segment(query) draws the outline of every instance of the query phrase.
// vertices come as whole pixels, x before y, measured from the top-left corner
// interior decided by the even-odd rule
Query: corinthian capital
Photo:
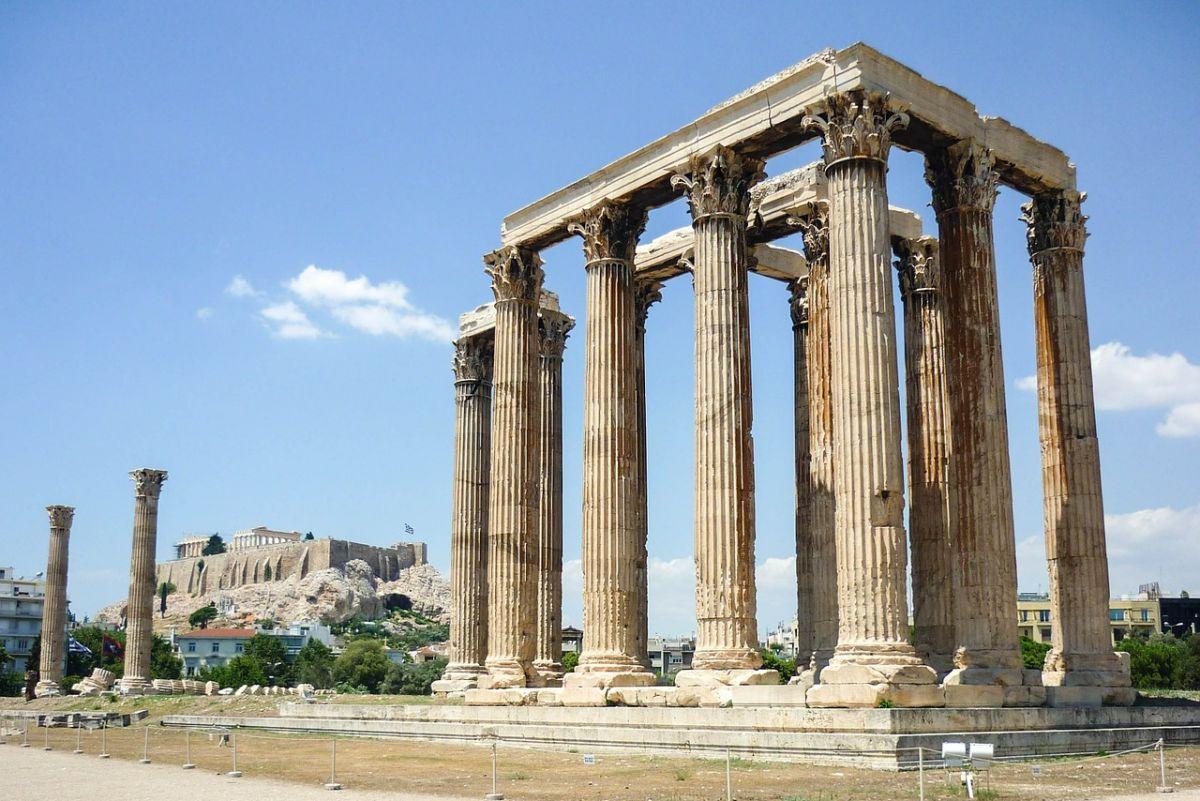
[[[893,250],[897,258],[895,266],[898,271],[901,295],[906,299],[916,293],[937,292],[940,288],[940,277],[938,255],[938,241],[935,237],[924,236],[914,239],[906,239],[898,237],[893,240]]]
[[[602,260],[622,260],[632,264],[639,237],[644,230],[648,217],[648,210],[622,202],[606,200],[582,213],[568,224],[568,232],[582,236],[586,260],[590,262]]]
[[[1055,192],[1036,195],[1027,203],[1022,205],[1021,220],[1027,223],[1027,243],[1031,257],[1050,249],[1070,249],[1082,252],[1087,235],[1086,226],[1087,216],[1082,214],[1081,205],[1086,198],[1086,193],[1072,192]]]
[[[973,140],[963,140],[945,149],[931,152],[926,157],[926,180],[932,190],[932,204],[936,213],[958,208],[965,208],[992,211],[997,193],[997,179],[992,152]]]
[[[497,301],[514,300],[537,302],[541,290],[544,274],[541,268],[542,261],[538,252],[518,246],[506,246],[484,256],[485,273],[491,277],[494,296]]]
[[[808,296],[809,278],[805,276],[794,280],[789,283],[789,306],[793,328],[807,327],[809,321],[809,309]]]
[[[650,305],[661,301],[663,284],[656,280],[648,279],[635,280],[634,295],[636,322],[639,332],[644,333]]]
[[[763,159],[744,156],[725,146],[719,145],[707,154],[690,157],[687,173],[674,175],[671,180],[672,187],[683,187],[686,192],[693,221],[715,214],[735,215],[743,217],[747,216],[750,200],[750,188],[765,176]]]
[[[540,354],[545,357],[561,358],[565,349],[565,344],[569,333],[575,325],[574,320],[566,314],[543,309],[541,313],[539,329],[540,333]]]
[[[806,260],[810,263],[827,263],[829,254],[828,219],[828,204],[823,201],[812,204],[808,211],[802,214],[792,215],[787,218],[788,224],[798,226],[802,236]]]
[[[158,469],[140,468],[132,471],[128,474],[135,483],[135,494],[139,497],[157,498],[160,494],[162,485],[168,478],[167,471]]]
[[[821,132],[824,158],[826,166],[848,159],[865,158],[886,162],[892,141],[892,132],[907,126],[910,119],[906,113],[889,109],[889,95],[862,89],[858,89],[829,96],[820,103],[806,110],[802,123],[805,128],[816,128]]]
[[[72,524],[73,519],[74,507],[59,505],[52,505],[45,508],[49,515],[50,526],[55,529],[69,529]]]
[[[490,382],[492,376],[494,344],[494,337],[489,333],[460,339],[455,342],[455,351],[452,361],[452,366],[456,381],[474,381]]]

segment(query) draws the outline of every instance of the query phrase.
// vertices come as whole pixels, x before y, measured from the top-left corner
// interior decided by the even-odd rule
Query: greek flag
[[[86,646],[76,640],[73,636],[68,636],[68,652],[71,653],[81,654],[89,656],[93,655],[91,650]]]
[[[411,535],[415,533],[415,529],[411,525],[406,522],[404,525],[406,534]]]

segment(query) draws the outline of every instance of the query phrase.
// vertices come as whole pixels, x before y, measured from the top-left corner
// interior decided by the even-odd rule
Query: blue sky
[[[231,530],[262,524],[384,544],[402,538],[411,523],[439,566],[447,566],[453,400],[446,332],[458,313],[490,299],[479,256],[496,246],[501,217],[693,118],[730,95],[824,47],[862,40],[1066,151],[1076,163],[1091,220],[1086,263],[1114,593],[1131,592],[1141,580],[1200,591],[1200,356],[1195,201],[1200,58],[1191,40],[1200,20],[1195,4],[1011,3],[999,8],[865,2],[799,6],[790,3],[538,4],[215,4],[185,5],[12,3],[0,6],[0,353],[4,389],[0,394],[0,561],[30,575],[44,568],[48,503],[76,505],[70,593],[75,611],[87,614],[125,594],[132,511],[131,467],[168,468],[160,516],[160,558],[182,532]],[[691,631],[692,334],[690,281],[674,281],[651,314],[648,339],[652,631]],[[751,284],[761,628],[792,614],[791,336],[783,286],[760,278]],[[1045,589],[1035,398],[1020,381],[1034,372],[1031,282],[1016,194],[1004,190],[996,207],[996,232],[1021,588]],[[568,343],[565,377],[566,621],[578,623],[582,328]],[[577,318],[583,311],[583,260],[577,239],[546,251],[547,284]],[[890,175],[891,201],[931,219],[919,155],[896,151]],[[683,202],[653,212],[647,238],[687,223]],[[812,143],[768,163],[773,174],[818,158]]]

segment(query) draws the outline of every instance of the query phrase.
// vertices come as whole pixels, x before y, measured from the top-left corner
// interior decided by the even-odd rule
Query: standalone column
[[[1079,208],[1084,196],[1073,192],[1039,195],[1023,208],[1034,275],[1039,421],[1043,471],[1045,534],[1050,579],[1052,646],[1045,663],[1044,681],[1051,705],[1132,704],[1137,695],[1130,687],[1129,665],[1113,653],[1108,615],[1109,582],[1087,314],[1082,266],[1086,219]]]
[[[562,554],[563,544],[562,499],[562,376],[563,354],[568,333],[574,327],[574,321],[564,314],[543,308],[540,323],[540,489],[537,570],[537,621],[534,665],[546,685],[558,685],[562,678]]]
[[[61,694],[59,684],[63,676],[64,645],[67,607],[68,554],[70,531],[74,511],[73,507],[55,505],[47,507],[50,520],[50,534],[47,566],[45,576],[45,591],[42,622],[39,670],[39,679],[34,694],[38,697]]]
[[[449,662],[441,680],[433,685],[434,692],[460,692],[476,686],[487,654],[488,592],[487,576],[488,554],[488,518],[493,342],[493,335],[488,333],[456,341],[453,363],[455,379],[456,409],[451,541],[451,608]]]
[[[799,666],[808,666],[815,651],[814,620],[813,540],[811,522],[811,494],[810,403],[808,384],[808,278],[792,281],[789,287],[789,304],[793,333],[794,371],[795,541],[795,561],[797,584],[797,626],[795,634],[796,661]]]
[[[647,211],[608,201],[586,212],[569,230],[583,237],[587,273],[583,467],[583,508],[584,640],[578,668],[564,680],[570,688],[647,685],[655,681],[638,652],[640,598],[638,565],[642,554],[639,539],[636,368],[633,258],[637,240],[645,226]]]
[[[808,447],[810,468],[808,489],[812,582],[812,653],[809,671],[802,674],[800,684],[819,680],[820,671],[831,660],[838,637],[838,582],[835,528],[833,426],[830,366],[828,208],[826,202],[813,205],[807,213],[792,220],[800,227],[809,268],[806,303],[808,318],[806,345],[806,384],[809,406],[807,418],[809,433]]]
[[[937,240],[930,236],[914,240],[894,239],[901,298],[904,306],[905,360],[910,501],[909,530],[911,539],[914,640],[918,651],[941,676],[951,671],[956,643],[954,621],[954,577],[950,533],[951,518],[950,471],[951,442],[947,408],[943,318],[937,258]]]
[[[635,384],[637,401],[637,503],[639,552],[636,585],[639,595],[636,619],[638,650],[643,666],[650,667],[648,644],[648,508],[646,403],[645,334],[649,307],[661,299],[662,283],[652,280],[635,281],[635,313],[637,321],[635,345],[637,367]]]
[[[779,676],[773,671],[760,671],[756,614],[755,566],[754,471],[748,300],[748,258],[745,231],[750,186],[762,177],[762,162],[722,146],[690,160],[688,175],[676,175],[672,184],[685,186],[693,221],[694,253],[696,390],[695,540],[697,615],[697,641],[692,670],[679,673],[676,684],[747,683],[776,683]]]
[[[478,680],[481,688],[536,686],[541,681],[533,666],[537,604],[535,569],[538,524],[540,451],[538,304],[543,276],[540,257],[534,252],[510,245],[484,258],[494,286],[496,316],[493,383],[493,410],[490,471],[488,581],[489,597],[488,648],[485,664],[488,672]]]
[[[151,690],[150,675],[153,612],[155,599],[155,576],[158,502],[163,482],[167,479],[167,471],[142,468],[129,473],[135,484],[135,508],[129,589],[126,614],[127,620],[124,666],[124,674],[118,685],[120,691],[126,694],[143,694]]]
[[[956,512],[952,527],[958,583],[955,600],[958,647],[952,672],[944,679],[948,689],[971,684],[970,690],[947,689],[948,704],[976,706],[1039,705],[1045,700],[1037,671],[1023,672],[1016,626],[1016,567],[1010,467],[993,236],[993,215],[997,178],[990,152],[975,142],[965,141],[927,155],[927,177],[939,226],[946,348],[947,391],[955,460],[951,490]]]
[[[941,706],[944,702],[934,671],[924,664],[907,639],[906,554],[895,315],[892,299],[886,173],[891,131],[907,123],[906,115],[889,113],[884,96],[862,91],[829,97],[817,112],[804,118],[806,125],[818,127],[822,132],[829,197],[829,311],[834,445],[837,468],[835,533],[838,565],[839,639],[832,659],[808,694],[810,706],[877,706],[882,700],[898,706]]]

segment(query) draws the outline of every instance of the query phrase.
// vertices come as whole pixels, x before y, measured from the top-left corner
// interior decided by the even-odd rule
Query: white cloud
[[[445,342],[455,339],[455,329],[446,321],[436,316],[420,312],[405,313],[382,305],[355,305],[332,308],[332,312],[335,317],[355,329],[375,336],[390,335],[402,338],[416,336],[434,341]]]
[[[1109,342],[1096,347],[1092,352],[1093,383],[1097,408],[1109,411],[1168,408],[1168,415],[1155,429],[1163,437],[1200,437],[1200,365],[1194,364],[1178,352],[1166,355],[1151,352],[1143,356],[1134,354],[1129,347],[1119,342]],[[1019,390],[1036,391],[1036,377],[1028,375],[1015,382]]]
[[[260,315],[271,329],[274,336],[285,339],[314,339],[327,335],[310,320],[305,312],[292,301],[287,301],[261,309]]]
[[[1196,553],[1200,553],[1200,504],[1180,509],[1169,507],[1150,508],[1122,514],[1106,514],[1105,518],[1110,566],[1110,582],[1113,592],[1119,594],[1135,591],[1140,584],[1152,581],[1162,581],[1164,591],[1174,593],[1181,589],[1194,591],[1199,590]]]
[[[239,298],[258,297],[263,294],[254,288],[249,281],[239,274],[232,279],[224,291],[229,295]]]
[[[205,320],[210,318],[213,314],[213,309],[208,307],[204,307],[197,309],[196,314],[197,319],[201,320]]]
[[[448,321],[420,310],[410,302],[408,288],[398,281],[373,283],[364,275],[350,280],[344,272],[310,265],[284,285],[292,294],[307,305],[328,310],[333,317],[353,329],[375,336],[416,337],[434,341],[445,342],[454,339],[455,329]]]

